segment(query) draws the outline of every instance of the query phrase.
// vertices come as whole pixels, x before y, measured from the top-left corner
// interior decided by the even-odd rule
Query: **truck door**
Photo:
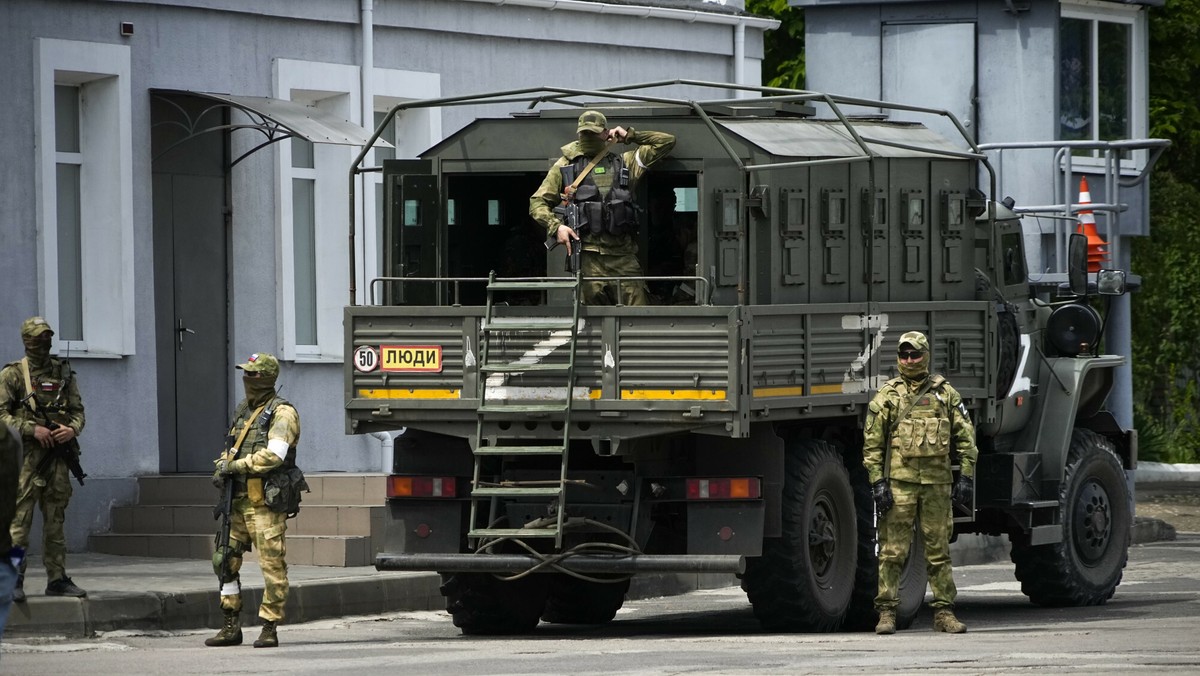
[[[384,257],[383,276],[404,279],[439,276],[443,274],[442,240],[439,236],[440,213],[439,186],[430,160],[385,160],[383,164],[385,212],[383,227]],[[436,305],[438,301],[438,285],[427,283],[410,283],[388,282],[383,285],[383,303],[391,305]]]

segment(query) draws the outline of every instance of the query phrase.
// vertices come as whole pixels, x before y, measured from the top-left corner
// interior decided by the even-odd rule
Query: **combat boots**
[[[935,611],[934,620],[934,631],[958,634],[959,633],[965,633],[967,629],[966,625],[959,621],[951,610],[947,608],[943,608]]]
[[[205,646],[220,647],[241,645],[243,641],[243,637],[241,629],[240,612],[226,609],[224,611],[224,623],[222,627],[216,635],[205,640]]]
[[[879,620],[875,629],[876,634],[883,635],[888,635],[896,633],[896,612],[893,610],[881,610],[879,613]]]
[[[278,645],[276,622],[272,621],[264,621],[260,635],[258,639],[253,642],[253,648],[275,647],[279,646]]]
[[[13,602],[25,602],[27,597],[23,587],[24,577],[24,573],[19,573],[17,579],[15,587],[13,591]]]
[[[87,596],[87,592],[75,585],[70,578],[65,575],[62,578],[49,582],[45,592],[47,596],[67,596],[81,598]]]

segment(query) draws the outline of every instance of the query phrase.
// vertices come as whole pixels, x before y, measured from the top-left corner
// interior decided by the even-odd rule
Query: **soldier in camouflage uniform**
[[[43,458],[58,445],[68,443],[82,432],[85,420],[83,403],[69,362],[50,356],[53,331],[43,317],[31,317],[22,323],[21,334],[25,349],[25,357],[4,367],[0,372],[0,424],[12,426],[21,436],[25,454],[20,474],[16,511],[10,532],[13,546],[27,548],[35,505],[41,508],[43,519],[43,556],[48,581],[46,595],[84,597],[87,593],[72,582],[65,570],[66,546],[64,531],[65,512],[73,490],[66,461],[54,459],[42,474],[35,472]],[[22,562],[13,595],[14,601],[23,602],[27,599],[23,587],[25,566]],[[57,426],[52,430],[43,424],[42,412]]]
[[[19,547],[13,547],[9,529],[15,514],[19,481],[21,446],[19,433],[14,429],[0,423],[0,636],[2,636],[7,623],[13,600],[13,594],[20,566],[23,565],[24,549]]]
[[[221,580],[221,606],[226,620],[220,631],[204,643],[209,646],[229,646],[242,644],[240,612],[242,603],[239,571],[243,554],[252,548],[258,552],[258,561],[264,577],[264,592],[258,615],[263,621],[260,637],[252,644],[257,648],[278,646],[277,625],[283,619],[289,587],[286,560],[286,514],[269,509],[264,502],[263,477],[284,466],[286,459],[293,463],[300,432],[299,414],[290,403],[278,396],[275,387],[279,372],[279,361],[268,353],[257,353],[235,368],[242,370],[246,398],[237,405],[225,452],[215,463],[214,483],[223,484],[226,477],[233,477],[234,493],[229,549],[229,577]],[[214,569],[220,578],[221,557],[227,554],[219,549],[214,555]]]
[[[929,583],[933,598],[935,632],[964,633],[967,628],[952,613],[957,591],[952,576],[949,542],[953,526],[952,503],[970,505],[977,452],[974,428],[959,393],[941,376],[929,373],[930,361],[929,342],[923,334],[913,331],[901,335],[898,352],[899,377],[888,381],[871,401],[864,431],[863,462],[870,480],[878,514],[879,551],[879,580],[875,606],[879,616],[876,634],[895,633],[900,574],[908,558],[915,522],[919,521],[924,544]],[[951,444],[962,468],[957,483],[952,482]]]
[[[530,199],[530,215],[546,229],[547,234],[569,248],[582,245],[580,265],[584,277],[621,277],[642,275],[635,238],[637,223],[633,192],[636,183],[652,165],[669,154],[675,143],[675,136],[666,133],[636,130],[619,126],[608,130],[606,117],[598,111],[586,111],[578,119],[577,140],[561,147],[562,155],[551,168],[540,186]],[[595,157],[603,153],[602,159],[581,180],[571,197],[580,207],[579,232],[567,226],[552,210],[568,197],[564,193]],[[583,302],[587,304],[615,304],[618,298],[616,285],[610,282],[587,282],[582,290]],[[620,286],[620,301],[627,305],[647,305],[648,299],[645,284],[641,281],[621,281]],[[639,146],[620,155],[608,151],[607,143],[619,141]]]

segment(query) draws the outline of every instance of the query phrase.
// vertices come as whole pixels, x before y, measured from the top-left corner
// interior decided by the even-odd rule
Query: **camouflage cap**
[[[41,335],[46,332],[55,333],[47,322],[43,317],[35,316],[27,319],[22,323],[21,330],[21,334],[23,338],[32,338]]]
[[[277,377],[279,373],[279,363],[276,357],[268,353],[256,353],[251,355],[245,363],[237,364],[235,368],[250,372],[257,372],[267,377]]]
[[[598,134],[603,134],[607,127],[607,121],[605,115],[598,111],[590,110],[580,115],[578,122],[577,133],[586,131]]]
[[[902,335],[898,344],[898,349],[906,345],[921,352],[929,352],[929,346],[928,339],[923,333],[915,331],[909,331]]]

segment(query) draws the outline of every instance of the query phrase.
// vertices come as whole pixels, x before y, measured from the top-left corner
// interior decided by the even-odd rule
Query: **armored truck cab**
[[[1009,534],[1024,591],[1040,603],[1099,603],[1111,596],[1123,569],[1131,516],[1123,471],[1136,462],[1136,439],[1102,409],[1120,356],[1098,354],[1099,320],[1084,291],[1086,242],[1073,241],[1071,288],[1063,300],[1036,293],[1026,274],[1020,218],[975,187],[991,185],[991,167],[968,139],[943,139],[919,123],[849,118],[840,111],[846,100],[815,93],[772,90],[758,98],[699,102],[624,93],[554,89],[404,104],[408,107],[518,100],[573,102],[475,121],[413,160],[384,161],[384,276],[371,281],[368,304],[345,309],[347,433],[402,430],[388,487],[387,540],[377,568],[441,571],[449,611],[465,633],[526,632],[539,622],[607,622],[621,606],[630,576],[647,571],[736,572],[766,627],[825,631],[872,624],[876,560],[874,513],[861,456],[861,429],[870,397],[895,371],[896,340],[907,330],[923,330],[931,340],[934,367],[959,389],[977,427],[980,449],[975,506],[956,516],[957,531]],[[605,111],[610,124],[672,133],[676,148],[635,187],[642,213],[638,252],[653,305],[587,306],[579,301],[580,274],[566,271],[562,248],[546,251],[546,232],[528,216],[529,199],[573,133],[581,105]],[[924,565],[909,561],[900,622],[911,621],[924,595]],[[834,113],[828,120],[814,116],[814,101]]]

